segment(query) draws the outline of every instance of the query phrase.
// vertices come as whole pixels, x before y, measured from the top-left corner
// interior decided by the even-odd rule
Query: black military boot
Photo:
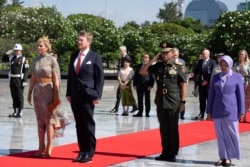
[[[18,108],[17,110],[17,114],[16,114],[15,118],[19,118],[22,117],[22,109]]]
[[[184,109],[181,113],[180,111],[180,119],[184,120],[185,118],[184,119],[185,111]]]
[[[16,117],[17,111],[15,108],[13,110],[15,111],[13,113],[8,116],[10,117]]]

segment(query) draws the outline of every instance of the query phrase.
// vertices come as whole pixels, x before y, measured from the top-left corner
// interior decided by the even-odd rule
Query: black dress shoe
[[[84,153],[79,153],[77,157],[75,159],[74,158],[72,162],[76,162],[85,163],[93,161],[92,160],[92,156],[91,158],[88,154]]]
[[[128,116],[128,113],[124,112],[123,111],[122,116]]]
[[[164,161],[168,160],[167,159],[167,156],[163,154],[159,155],[161,156],[155,157],[155,160]]]
[[[133,117],[142,117],[142,114],[135,114],[137,115],[133,115]]]
[[[227,167],[231,166],[232,164],[231,160],[229,159],[224,161],[224,166]]]
[[[166,161],[171,162],[175,162],[176,161],[176,157],[174,156],[167,156],[167,157]]]
[[[82,157],[79,162],[82,163],[90,163],[92,161],[92,157],[87,154],[86,154],[83,156]]]
[[[77,157],[71,161],[74,162],[80,162],[80,160],[81,160],[83,156],[82,153],[79,153]]]
[[[183,120],[185,119],[184,116],[181,116],[180,119]]]
[[[150,117],[150,115],[148,114],[146,114],[146,117]]]
[[[216,166],[224,166],[225,164],[225,160],[221,159],[214,164]]]
[[[12,113],[14,114],[11,114],[7,117],[16,117],[16,114]]]
[[[113,113],[117,113],[118,111],[118,109],[114,108],[108,112]]]
[[[174,162],[176,161],[176,157],[171,155],[169,155],[161,154],[160,156],[156,157],[155,156],[155,160],[163,161]]]
[[[19,114],[18,114],[14,117],[16,118],[20,118],[23,117]]]
[[[195,117],[194,116],[193,120],[203,120],[204,119],[204,115],[199,115]]]

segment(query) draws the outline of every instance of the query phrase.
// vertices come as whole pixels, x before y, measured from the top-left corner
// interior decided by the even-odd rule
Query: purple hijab
[[[231,75],[232,77],[232,69],[231,69],[233,65],[233,61],[231,57],[227,55],[223,55],[225,56],[222,56],[220,63],[223,61],[225,61],[227,63],[228,67],[227,71],[226,72],[222,72],[219,74],[221,79],[221,89],[223,90],[224,87],[227,80]]]

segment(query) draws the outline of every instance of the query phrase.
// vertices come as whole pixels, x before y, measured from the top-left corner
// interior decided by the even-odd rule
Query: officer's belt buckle
[[[162,89],[162,91],[163,95],[167,94],[167,89]]]

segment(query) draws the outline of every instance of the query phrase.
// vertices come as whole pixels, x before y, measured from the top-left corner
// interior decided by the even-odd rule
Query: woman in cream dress
[[[39,147],[37,152],[34,156],[41,157],[46,157],[50,156],[52,149],[52,140],[54,136],[55,128],[60,127],[60,121],[56,117],[57,107],[60,103],[59,94],[59,87],[60,73],[59,66],[55,58],[49,54],[51,50],[51,45],[49,39],[46,37],[40,37],[36,43],[38,56],[34,59],[33,64],[32,76],[31,76],[29,88],[28,99],[27,99],[29,104],[32,105],[31,97],[33,93],[34,110],[35,110],[38,128]],[[45,143],[45,137],[48,140]]]
[[[131,106],[135,105],[136,102],[132,92],[132,84],[131,84],[133,76],[134,76],[134,71],[130,66],[130,61],[129,59],[125,59],[124,62],[124,67],[121,68],[118,75],[118,80],[120,87],[121,97],[122,101],[123,111],[122,116],[128,116],[128,110],[129,106]]]

